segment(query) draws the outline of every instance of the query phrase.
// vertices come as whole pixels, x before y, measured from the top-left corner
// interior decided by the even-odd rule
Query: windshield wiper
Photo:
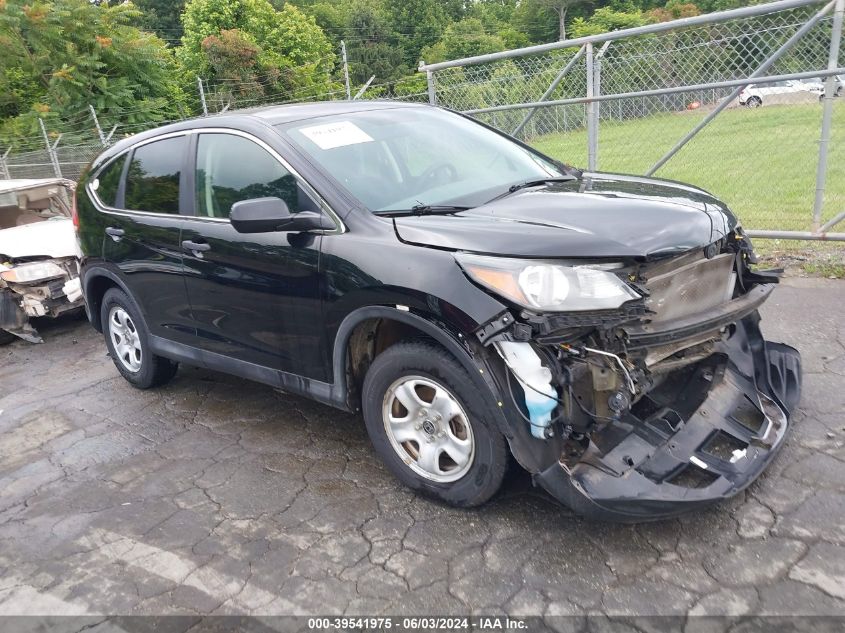
[[[538,186],[551,183],[566,182],[570,182],[577,179],[577,177],[573,175],[566,175],[568,176],[542,178],[534,179],[511,185],[508,190],[488,201],[488,203],[498,200],[518,191],[529,187]]]
[[[412,215],[419,216],[426,215],[447,214],[471,209],[474,208],[470,206],[448,205],[431,205],[419,204],[407,209],[380,210],[376,212],[379,215]]]

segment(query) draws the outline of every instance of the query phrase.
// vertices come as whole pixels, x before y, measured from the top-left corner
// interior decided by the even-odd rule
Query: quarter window
[[[179,213],[179,188],[180,174],[183,162],[186,137],[180,136],[146,144],[135,149],[128,169],[125,192],[125,208],[132,210],[174,214]]]
[[[299,187],[295,177],[273,156],[257,144],[243,137],[222,133],[209,133],[199,135],[197,150],[196,173],[196,214],[203,217],[228,218],[232,205],[238,201],[264,197],[277,197],[284,200],[292,213],[315,206]]]
[[[99,174],[97,178],[97,182],[96,195],[106,206],[115,207],[117,202],[117,195],[124,165],[126,160],[126,153],[105,167]]]

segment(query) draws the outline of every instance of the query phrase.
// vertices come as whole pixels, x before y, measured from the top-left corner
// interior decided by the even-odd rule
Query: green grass
[[[826,260],[806,262],[802,266],[803,271],[809,275],[840,279],[845,278],[845,263],[838,261],[832,261]]]
[[[688,182],[706,189],[727,202],[748,229],[811,230],[822,109],[819,103],[803,105],[772,105],[757,109],[733,108],[722,112],[659,171],[654,176]],[[654,116],[622,123],[602,122],[599,134],[599,170],[641,175],[705,116],[706,112],[700,110]],[[823,219],[828,219],[845,208],[845,98],[835,100]],[[586,130],[536,137],[529,142],[545,153],[576,166],[586,166]]]

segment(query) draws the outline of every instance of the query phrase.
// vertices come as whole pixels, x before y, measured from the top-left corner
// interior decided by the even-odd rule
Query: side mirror
[[[285,201],[277,197],[265,197],[239,201],[232,205],[230,216],[230,221],[237,232],[244,233],[260,233],[282,231],[289,231],[300,232],[312,230],[327,230],[335,228],[334,223],[322,214],[311,211],[302,211],[298,213],[291,213]]]

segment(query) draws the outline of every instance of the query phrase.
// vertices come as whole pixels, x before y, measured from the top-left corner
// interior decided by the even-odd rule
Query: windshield
[[[372,211],[403,210],[421,206],[479,206],[519,182],[565,176],[561,168],[502,136],[457,114],[429,107],[400,107],[359,112],[317,118],[280,125],[292,141],[309,155]]]

